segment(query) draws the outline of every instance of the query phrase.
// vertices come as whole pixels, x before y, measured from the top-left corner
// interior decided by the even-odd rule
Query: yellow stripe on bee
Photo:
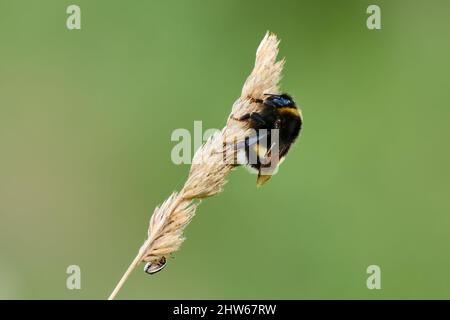
[[[281,113],[288,113],[296,116],[301,117],[301,113],[300,112],[297,108],[289,107],[280,107],[282,108],[278,108],[278,112]]]
[[[255,146],[254,144],[254,150],[256,154],[257,154],[259,158],[263,158],[265,157],[267,152],[267,147],[266,149],[263,145],[262,147],[258,142]]]

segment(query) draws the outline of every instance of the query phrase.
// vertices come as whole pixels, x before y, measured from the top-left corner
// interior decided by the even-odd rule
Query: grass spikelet
[[[167,258],[178,249],[184,240],[183,231],[194,216],[201,199],[213,196],[221,192],[226,182],[226,177],[233,168],[235,152],[224,152],[224,146],[233,145],[233,142],[242,141],[248,134],[247,129],[235,121],[229,119],[223,130],[210,137],[203,146],[198,149],[194,155],[190,171],[182,190],[175,192],[158,207],[154,211],[149,223],[148,236],[138,253],[109,297],[109,300],[113,300],[133,270],[142,262],[155,263]],[[238,116],[256,110],[259,106],[251,99],[262,99],[265,93],[279,93],[278,85],[281,78],[284,60],[276,61],[278,50],[279,41],[274,34],[267,33],[257,49],[255,65],[251,73],[245,82],[240,96],[232,106],[231,114]]]

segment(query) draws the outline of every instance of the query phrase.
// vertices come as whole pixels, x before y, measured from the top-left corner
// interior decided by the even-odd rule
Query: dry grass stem
[[[248,130],[240,122],[234,121],[229,118],[226,125],[222,131],[210,137],[200,149],[195,153],[187,180],[179,193],[175,192],[161,205],[155,209],[150,220],[147,239],[141,247],[135,258],[111,294],[109,300],[114,299],[118,292],[134,269],[142,262],[156,262],[163,258],[168,258],[170,254],[178,250],[184,240],[183,231],[195,214],[200,199],[213,196],[221,192],[226,181],[226,177],[233,168],[235,152],[224,152],[224,146],[228,146],[237,141],[243,141],[248,134]],[[258,104],[254,103],[251,99],[264,99],[264,93],[279,93],[278,85],[285,60],[276,61],[279,41],[274,34],[267,33],[257,49],[255,67],[245,82],[241,95],[235,102],[232,108],[231,115],[238,116],[258,109]]]

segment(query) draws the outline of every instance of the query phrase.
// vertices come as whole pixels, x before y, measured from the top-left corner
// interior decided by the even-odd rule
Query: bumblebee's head
[[[268,96],[264,101],[264,103],[271,106],[276,108],[291,107],[295,108],[296,106],[294,101],[292,97],[287,94],[280,94],[282,95],[274,94],[266,94],[264,95]]]

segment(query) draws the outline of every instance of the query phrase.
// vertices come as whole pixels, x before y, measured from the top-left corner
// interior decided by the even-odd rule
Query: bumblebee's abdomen
[[[280,127],[280,143],[291,143],[295,141],[299,134],[302,126],[302,120],[300,115],[297,110],[291,108],[290,112],[282,113],[280,118],[281,122]],[[294,111],[297,111],[295,114]]]

